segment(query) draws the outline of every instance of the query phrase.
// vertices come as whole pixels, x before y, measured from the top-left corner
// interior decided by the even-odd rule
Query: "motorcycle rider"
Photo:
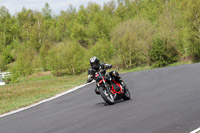
[[[87,83],[91,82],[94,78],[96,72],[103,71],[104,75],[106,72],[106,70],[112,68],[112,65],[111,64],[101,63],[100,63],[98,58],[94,56],[95,57],[91,57],[90,60],[90,64],[91,66],[88,71],[88,76]],[[119,75],[120,74],[116,71],[112,71],[110,72],[106,75],[107,79],[110,79],[110,77],[116,81],[117,82],[121,84],[124,89],[126,88],[126,87],[125,83],[124,83]],[[97,86],[95,89],[95,93],[98,94],[100,94]]]

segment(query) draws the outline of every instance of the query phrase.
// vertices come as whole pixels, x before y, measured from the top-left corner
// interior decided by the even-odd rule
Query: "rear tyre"
[[[114,103],[114,99],[113,95],[109,92],[107,90],[105,87],[100,87],[99,90],[101,96],[104,100],[104,101],[110,105],[113,105]]]
[[[131,95],[129,90],[128,89],[127,87],[123,95],[122,96],[123,99],[126,100],[130,100],[131,99]]]

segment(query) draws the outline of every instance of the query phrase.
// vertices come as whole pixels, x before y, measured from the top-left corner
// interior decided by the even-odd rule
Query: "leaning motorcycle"
[[[122,99],[127,100],[129,100],[131,97],[130,93],[128,89],[129,88],[123,88],[121,84],[116,82],[114,79],[110,78],[108,79],[107,75],[106,77],[103,71],[99,71],[101,72],[96,72],[94,79],[95,79],[97,86],[99,90],[101,96],[104,100],[104,101],[110,105],[114,104],[117,101]]]

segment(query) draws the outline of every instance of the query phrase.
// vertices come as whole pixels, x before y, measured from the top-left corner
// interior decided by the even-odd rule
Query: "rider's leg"
[[[121,84],[124,89],[126,89],[126,85],[122,79],[119,75],[120,74],[116,71],[112,71],[108,74],[110,74],[110,76],[114,77],[117,82]]]
[[[97,83],[96,85],[95,92],[98,96],[100,94],[99,89],[97,86]]]

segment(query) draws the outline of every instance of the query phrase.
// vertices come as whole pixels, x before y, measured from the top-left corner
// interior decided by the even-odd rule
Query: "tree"
[[[39,52],[40,49],[42,45],[42,41],[44,40],[44,33],[45,35],[44,30],[44,19],[41,13],[37,12],[35,12],[34,15],[35,20],[35,24],[32,26],[31,30],[32,32],[30,34],[30,40],[32,44],[31,47],[35,50]]]
[[[110,16],[114,17],[115,11],[115,10],[117,6],[116,2],[113,0],[107,3],[104,3],[103,10],[104,14],[110,15]]]
[[[151,60],[154,64],[154,66],[159,67],[165,66],[171,63],[177,62],[177,61],[179,57],[179,50],[177,46],[178,44],[178,35],[179,31],[177,29],[175,25],[175,21],[172,15],[171,14],[170,10],[167,5],[165,8],[164,14],[160,15],[158,26],[156,31],[156,35],[154,39],[154,43],[151,50],[150,54]]]
[[[116,48],[118,54],[119,62],[124,68],[129,68],[134,66],[147,64],[147,66],[150,62],[149,53],[153,37],[154,31],[153,33],[153,28],[151,24],[148,20],[142,19],[135,19],[133,20],[129,20],[120,24],[114,31],[112,37],[112,41]]]
[[[152,22],[156,23],[159,17],[159,14],[160,16],[163,12],[165,3],[169,2],[167,1],[169,0],[140,0],[139,4],[138,5],[138,15],[144,17],[142,18],[148,19]]]
[[[14,58],[12,53],[11,52],[11,46],[9,45],[5,47],[2,52],[0,66],[1,69],[4,70],[8,69],[8,64],[12,63],[13,61],[14,63]]]
[[[48,53],[52,46],[51,45],[49,41],[48,40],[44,40],[42,44],[42,48],[41,46],[39,54],[41,63],[42,69],[45,71],[49,70],[50,67],[48,65]]]
[[[37,54],[36,52],[29,48],[28,49],[24,49],[26,50],[20,52],[19,54],[18,52],[18,56],[17,60],[13,66],[11,70],[14,75],[14,77],[25,76],[32,74],[37,65],[36,66],[35,61]],[[23,49],[26,47],[22,48]]]
[[[122,21],[126,19],[127,17],[126,7],[124,5],[124,0],[120,0],[122,1],[118,0],[118,4],[117,8],[115,12],[115,15]]]
[[[58,18],[56,22],[56,30],[55,35],[57,39],[57,41],[63,41],[65,39],[70,39],[71,32],[75,22],[74,23],[75,19],[75,10],[74,12],[75,8],[74,10],[72,6],[71,9],[71,10],[66,12],[62,11],[64,12],[61,12],[61,14]]]
[[[187,21],[189,25],[188,24],[189,28],[189,39],[190,43],[189,48],[190,53],[193,57],[194,61],[200,61],[200,1],[192,0],[188,2],[188,12]]]
[[[77,41],[75,42],[79,42],[80,45],[81,43],[81,45],[86,47],[88,43],[88,41],[86,29],[84,26],[78,23],[75,23],[72,28],[71,32],[71,36],[70,36],[72,40]]]
[[[22,12],[20,12],[17,14],[17,18],[19,23],[20,29],[20,40],[23,42],[30,41],[30,35],[32,32],[32,28],[35,23],[36,23],[36,19],[35,19],[33,11],[29,9],[28,11],[25,7],[24,9],[23,7]]]
[[[96,44],[96,45],[93,46],[90,50],[91,54],[90,52],[90,57],[95,56],[97,56],[101,61],[106,62],[111,62],[115,51],[115,49],[111,42],[110,42],[106,39],[102,38],[104,39],[100,39]]]
[[[81,5],[78,12],[77,13],[76,19],[77,23],[78,23],[84,26],[88,24],[89,23],[88,20],[88,13],[86,9],[85,9],[83,5]]]
[[[11,17],[9,13],[8,9],[3,6],[0,8],[0,25],[1,23],[0,28],[0,40],[1,38],[0,43],[0,49],[1,47],[0,51],[5,47],[7,46],[5,45],[9,45],[11,41],[9,31],[9,29],[11,25]]]
[[[77,44],[78,43],[69,42],[65,42],[67,43],[62,43],[58,44],[49,51],[48,56],[48,64],[49,68],[54,75],[59,76],[66,74],[78,74],[86,70],[85,60],[84,55],[85,57],[85,52],[84,48]]]
[[[46,20],[47,19],[51,19],[52,18],[51,14],[52,16],[52,10],[50,8],[49,4],[47,2],[44,7],[43,9],[42,7],[42,12]]]

